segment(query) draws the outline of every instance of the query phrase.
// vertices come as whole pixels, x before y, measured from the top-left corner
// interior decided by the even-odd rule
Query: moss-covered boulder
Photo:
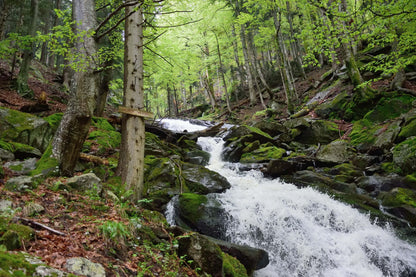
[[[146,132],[145,141],[145,155],[161,157],[166,157],[172,155],[180,155],[180,153],[181,149],[177,146],[176,145],[161,141],[158,136],[152,133],[148,132]]]
[[[92,130],[88,135],[84,143],[82,152],[91,152],[98,155],[109,155],[115,152],[120,147],[121,141],[121,133],[115,130],[115,129],[106,119],[94,117],[91,124]]]
[[[412,107],[412,103],[416,98],[410,95],[406,94],[404,95],[397,95],[382,97],[374,108],[365,115],[364,118],[369,121],[378,123],[383,122],[387,120],[395,118],[403,114],[408,112]]]
[[[344,117],[346,104],[352,100],[352,97],[346,92],[342,92],[332,99],[328,100],[317,106],[314,110],[317,115],[322,118],[327,119],[343,119]]]
[[[36,168],[30,172],[31,177],[32,176],[36,176],[40,175],[45,177],[54,176],[58,176],[59,174],[59,164],[57,160],[58,159],[53,158],[52,155],[52,144],[51,142],[39,160],[38,160],[36,164]]]
[[[22,225],[18,224],[10,223],[4,229],[4,227],[0,229],[1,236],[0,239],[0,244],[2,244],[6,246],[7,250],[14,250],[19,249],[22,245],[22,243],[26,244],[35,237],[35,233],[33,229],[27,226]]]
[[[388,192],[382,192],[378,197],[381,201],[381,203],[389,213],[390,213],[409,222],[413,227],[416,227],[416,191],[410,189],[402,188],[395,188]]]
[[[340,137],[342,134],[339,129],[337,124],[333,122],[325,120],[307,120],[308,124],[306,125],[301,125],[295,128],[300,131],[300,134],[295,137],[294,140],[301,143],[308,144],[326,144]]]
[[[215,198],[210,195],[201,195],[193,193],[183,193],[174,200],[175,220],[176,224],[184,228],[199,232],[206,235],[214,237],[218,239],[225,239],[225,217],[226,213],[219,202]]]
[[[346,140],[336,140],[324,146],[317,152],[316,157],[318,161],[325,163],[345,163],[349,161],[354,157],[355,153],[355,151]]]
[[[357,187],[362,189],[375,196],[382,191],[389,191],[396,187],[406,187],[407,184],[404,178],[396,174],[391,174],[387,176],[382,175],[378,174],[376,174],[369,176],[363,176],[359,177],[356,181]]]
[[[245,125],[231,128],[228,134],[224,137],[225,143],[225,147],[222,154],[223,159],[232,162],[236,162],[240,161],[241,157],[245,151],[249,151],[248,147],[251,143],[256,142],[256,146],[257,145],[263,144],[268,142],[273,143],[274,141],[272,137],[268,134],[264,132],[257,128]],[[254,148],[250,146],[250,151],[254,150]]]
[[[416,136],[416,116],[415,116],[405,121],[404,125],[403,125],[399,134],[398,137],[400,140],[404,140],[410,137],[415,136]]]
[[[352,131],[350,135],[351,140],[351,144],[356,147],[359,151],[364,152],[385,152],[389,150],[393,145],[400,131],[400,121],[391,121],[384,123],[376,124],[372,122],[367,119],[363,119],[358,121],[354,123]]]
[[[21,191],[30,190],[35,188],[37,184],[36,179],[35,177],[25,176],[17,176],[19,177],[15,177],[8,179],[5,185],[5,188],[11,191]]]
[[[265,174],[271,177],[279,177],[283,175],[289,175],[295,173],[293,172],[304,170],[317,164],[316,160],[312,157],[303,155],[297,156],[290,156],[282,159],[272,160],[268,163],[267,168]]]
[[[270,135],[272,137],[274,137],[289,132],[288,128],[283,125],[283,124],[279,122],[262,120],[254,124],[253,127],[260,129],[263,132]]]
[[[235,258],[227,253],[223,253],[223,268],[224,276],[229,277],[248,277],[247,271],[245,267]]]
[[[9,152],[13,153],[12,159],[10,156],[8,160],[17,159],[23,159],[35,157],[39,158],[42,154],[39,149],[33,147],[29,145],[24,144],[15,142],[8,142],[0,140],[0,150],[6,150]],[[1,155],[0,158],[1,160]]]
[[[350,163],[344,163],[335,166],[329,170],[329,174],[334,175],[335,175],[334,179],[341,182],[348,183],[352,183],[358,177],[363,176],[363,174],[362,170],[361,170]]]
[[[202,194],[215,193],[219,193],[223,192],[231,187],[228,181],[221,175],[202,166],[188,163],[182,163],[181,168],[181,178],[185,179],[186,186],[190,191]]]
[[[249,148],[249,147],[242,150],[245,152],[242,156],[240,160],[241,163],[259,163],[268,162],[271,160],[281,159],[284,154],[285,156],[286,150],[275,146],[270,143],[266,143],[268,144],[259,145],[258,147]],[[252,151],[248,151],[246,150],[250,150],[253,149]]]
[[[416,137],[411,137],[406,140],[395,146],[393,150],[393,161],[401,170],[404,175],[411,174],[415,172],[416,170]]]
[[[48,122],[41,118],[28,114],[6,108],[0,107],[0,139],[7,141],[13,141],[29,145],[43,151],[46,149],[54,134],[53,130],[50,126]]]

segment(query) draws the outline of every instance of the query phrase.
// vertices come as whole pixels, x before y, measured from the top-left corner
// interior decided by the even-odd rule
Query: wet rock
[[[82,275],[89,277],[104,277],[106,276],[104,267],[100,264],[91,262],[87,259],[78,257],[76,258],[72,258],[67,260],[65,267],[68,271],[75,274]]]
[[[248,274],[251,275],[254,270],[258,270],[266,267],[269,263],[269,257],[267,252],[261,249],[251,247],[243,245],[240,245],[208,237],[206,237],[210,240],[215,243],[220,247],[222,251],[236,258],[243,264],[246,269]]]
[[[261,163],[268,162],[268,161],[282,158],[282,156],[286,154],[286,150],[281,148],[279,148],[270,144],[266,144],[264,145],[260,145],[259,148],[249,152],[242,154],[240,161],[242,163]]]
[[[67,179],[67,185],[77,190],[86,191],[91,190],[98,194],[101,194],[102,190],[102,186],[101,179],[100,179],[93,173],[88,173],[79,176],[75,176],[71,178]]]
[[[223,192],[231,187],[230,183],[221,175],[202,166],[186,163],[182,163],[182,176],[185,180],[186,185],[190,191],[199,193],[203,194],[212,193],[218,193]]]
[[[192,193],[184,193],[174,200],[175,212],[175,219],[176,224],[184,228],[200,232],[202,234],[221,239],[225,239],[225,220],[226,212],[219,202],[211,195],[200,195]]]
[[[28,173],[36,168],[36,164],[37,160],[36,158],[31,158],[23,161],[19,161],[7,162],[8,163],[4,164],[4,167],[10,169],[13,173],[21,175],[25,174],[29,174]]]
[[[10,178],[6,183],[5,188],[12,191],[24,191],[28,189],[30,190],[31,189],[35,188],[36,185],[34,181],[34,177],[24,176],[17,176],[19,177]]]
[[[326,163],[344,163],[349,161],[353,158],[355,153],[353,148],[351,147],[347,141],[343,140],[336,140],[329,143],[330,144],[324,146],[317,152],[316,157],[318,161]]]
[[[262,121],[261,121],[254,124],[253,127],[257,128],[273,137],[283,134],[289,133],[289,129],[282,124],[278,122]]]
[[[210,158],[210,154],[202,150],[194,150],[190,151],[187,151],[184,155],[184,161],[185,161],[189,163],[206,166],[208,163]]]
[[[199,267],[202,271],[209,274],[214,277],[219,277],[223,276],[223,263],[222,252],[220,248],[214,243],[205,237],[197,233],[193,233],[187,236],[184,236],[178,239],[179,246],[177,251],[179,256],[186,256],[194,261],[195,267]]]
[[[317,165],[317,163],[314,158],[307,156],[297,156],[285,159],[273,160],[269,162],[266,169],[265,174],[272,177],[280,177],[280,176],[293,174],[294,172],[304,170],[311,166],[313,167]]]
[[[414,227],[416,227],[416,191],[414,190],[403,188],[395,188],[388,192],[381,192],[378,197],[381,201],[381,203],[388,212],[400,218],[404,219],[410,223]]]
[[[383,176],[381,175],[375,174],[370,176],[363,176],[357,179],[356,183],[358,188],[364,189],[366,191],[374,194],[372,195],[376,195],[381,191],[389,191],[396,187],[406,187],[406,183],[403,177],[396,175]]]

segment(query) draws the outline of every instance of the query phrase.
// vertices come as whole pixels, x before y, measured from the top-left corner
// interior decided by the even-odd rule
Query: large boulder
[[[416,98],[407,94],[402,95],[398,95],[388,96],[381,98],[375,107],[364,116],[364,120],[365,119],[371,122],[380,123],[398,117],[402,114],[407,113],[412,107],[412,103]]]
[[[393,150],[393,161],[401,170],[403,174],[411,174],[416,171],[416,137],[411,137],[406,140],[395,146]]]
[[[13,141],[29,145],[38,149],[43,152],[47,147],[54,134],[54,132],[47,121],[32,115],[13,110],[0,107],[0,139],[7,141]]]
[[[14,161],[8,162],[4,164],[4,167],[9,169],[12,172],[18,175],[28,174],[28,173],[36,168],[36,164],[37,160],[36,158],[30,158],[23,161]]]
[[[380,199],[381,203],[386,210],[390,213],[409,222],[413,227],[416,227],[416,191],[410,189],[402,188],[395,188],[388,192],[381,192],[377,198]]]
[[[210,170],[202,166],[188,163],[182,163],[182,167],[181,176],[185,181],[186,185],[190,191],[199,193],[203,194],[214,193],[219,193],[223,192],[231,187],[230,183],[222,176],[216,172]]]
[[[326,144],[340,137],[340,131],[337,124],[333,122],[325,120],[318,120],[304,118],[300,118],[296,119],[292,119],[284,124],[291,129],[295,128],[300,132],[293,140],[306,144],[316,144],[320,143],[322,144]]]
[[[94,173],[88,173],[81,175],[72,177],[72,178],[67,179],[67,185],[77,190],[84,191],[93,191],[98,194],[101,194],[102,190],[102,186],[101,179],[97,177]]]
[[[274,122],[263,120],[264,121],[260,121],[254,124],[253,127],[257,128],[273,137],[280,135],[284,133],[289,133],[289,132],[288,128],[283,125],[284,124],[278,122]]]
[[[347,102],[351,101],[351,96],[346,92],[344,92],[337,95],[337,96],[332,99],[328,100],[317,106],[314,110],[316,114],[320,117],[325,119],[334,118],[343,118],[344,116],[345,109],[344,108]]]
[[[255,148],[251,147],[250,150],[246,149],[248,145],[256,141],[258,141],[257,145],[264,144],[268,142],[274,143],[273,138],[268,134],[264,132],[257,128],[244,125],[242,126],[236,126],[230,129],[228,133],[224,136],[225,146],[222,155],[223,159],[227,161],[234,162],[238,162],[243,154],[250,151],[255,150]]]
[[[317,152],[316,157],[318,161],[325,163],[344,163],[350,161],[354,156],[355,152],[354,150],[347,141],[343,140],[336,140],[329,143],[330,144],[324,146]]]
[[[192,193],[184,193],[172,201],[174,201],[175,218],[174,219],[176,224],[184,228],[200,232],[202,234],[207,235],[219,239],[225,239],[225,230],[226,232],[225,220],[226,212],[219,202],[215,198],[213,195],[200,195]]]
[[[179,246],[177,250],[179,256],[185,256],[189,259],[193,260],[195,264],[193,266],[200,268],[204,272],[209,274],[214,277],[220,277],[224,276],[223,271],[223,254],[220,248],[214,243],[205,237],[197,233],[193,233],[186,236],[179,237],[178,242]]]
[[[289,175],[294,173],[294,172],[307,169],[308,167],[316,165],[315,159],[309,156],[305,156],[301,155],[302,156],[296,156],[282,159],[272,160],[268,163],[267,168],[265,174],[271,177],[279,177],[283,175]]]
[[[17,176],[19,177],[14,177],[7,180],[5,187],[7,189],[11,191],[21,191],[30,190],[36,187],[36,179],[35,177],[25,176]]]
[[[274,160],[282,158],[282,156],[286,154],[286,150],[275,146],[269,143],[261,145],[260,145],[258,149],[254,149],[253,151],[247,152],[243,153],[240,160],[241,163],[260,163],[269,162],[270,160]]]

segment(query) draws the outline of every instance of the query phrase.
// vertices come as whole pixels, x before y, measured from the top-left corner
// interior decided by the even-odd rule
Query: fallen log
[[[41,228],[46,230],[52,233],[62,236],[66,236],[66,234],[62,232],[56,230],[43,224],[37,222],[32,220],[19,217],[14,217],[13,220],[15,221],[19,221],[23,224],[34,228]]]

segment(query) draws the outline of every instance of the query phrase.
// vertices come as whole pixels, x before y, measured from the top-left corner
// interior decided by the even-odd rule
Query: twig
[[[66,236],[66,234],[49,227],[43,224],[36,222],[32,220],[27,219],[19,217],[15,217],[14,220],[20,221],[24,224],[33,227],[39,227],[47,230],[52,233],[62,236]]]

